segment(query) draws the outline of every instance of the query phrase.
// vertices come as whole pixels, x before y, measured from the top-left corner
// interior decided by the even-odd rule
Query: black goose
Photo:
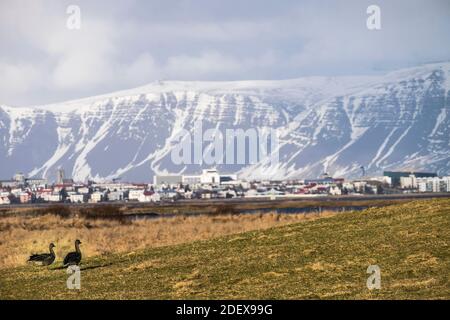
[[[28,261],[31,262],[39,263],[44,266],[45,264],[45,266],[49,265],[53,263],[55,259],[55,254],[53,248],[56,246],[52,243],[50,243],[49,248],[49,253],[38,254],[34,254],[30,256]]]
[[[72,252],[68,253],[64,259],[63,265],[66,267],[67,266],[73,265],[77,265],[80,263],[82,256],[79,246],[81,243],[81,241],[77,239],[75,242],[75,252]]]

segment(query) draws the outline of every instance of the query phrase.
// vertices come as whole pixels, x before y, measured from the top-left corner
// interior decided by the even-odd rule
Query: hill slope
[[[203,298],[314,299],[385,298],[408,299],[450,298],[450,286],[448,276],[450,269],[450,199],[420,201],[351,213],[345,213],[335,216],[262,231],[250,232],[211,240],[90,259],[84,262],[81,273],[81,291],[66,290],[67,271],[53,267],[49,269],[29,266],[2,270],[0,281],[0,298],[60,299],[64,298],[153,299]],[[381,290],[371,292],[366,288],[367,266],[377,264],[381,269]]]
[[[179,140],[178,134],[183,128],[193,135],[195,122],[202,121],[203,133],[208,129],[219,130],[224,136],[227,129],[257,129],[261,132],[276,128],[280,135],[279,153],[280,165],[272,169],[267,161],[260,159],[255,165],[239,164],[216,165],[222,172],[240,172],[244,178],[314,178],[325,172],[338,176],[360,176],[360,166],[365,166],[367,174],[379,174],[384,169],[426,170],[446,174],[450,171],[449,141],[450,133],[450,63],[439,63],[401,70],[378,76],[364,77],[312,77],[275,81],[192,82],[164,81],[125,91],[47,106],[20,108],[0,106],[0,164],[0,177],[7,178],[18,172],[54,179],[56,169],[61,165],[76,180],[122,178],[129,181],[149,181],[154,174],[169,172],[198,173],[202,167],[198,164],[177,164],[170,158]],[[204,151],[211,145],[211,141],[204,141]]]

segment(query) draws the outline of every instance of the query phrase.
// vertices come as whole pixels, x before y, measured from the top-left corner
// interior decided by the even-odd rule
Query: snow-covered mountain
[[[43,176],[53,180],[58,167],[63,167],[76,180],[121,178],[130,181],[149,181],[154,174],[173,173],[198,173],[202,165],[175,165],[171,158],[175,135],[182,129],[192,132],[194,122],[202,120],[203,129],[216,128],[224,133],[226,129],[275,128],[280,132],[279,165],[276,170],[270,170],[264,161],[251,165],[217,165],[221,172],[239,172],[243,177],[300,178],[316,177],[325,171],[334,176],[360,176],[360,166],[365,166],[367,174],[379,174],[384,170],[402,169],[436,171],[441,174],[450,173],[450,63],[440,63],[405,69],[379,76],[361,77],[309,77],[291,80],[275,81],[195,82],[163,81],[130,90],[58,104],[23,108],[0,106],[0,177],[7,178],[20,171],[32,176]]]

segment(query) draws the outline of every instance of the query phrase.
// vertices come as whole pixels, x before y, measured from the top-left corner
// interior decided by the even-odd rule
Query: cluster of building
[[[400,187],[404,190],[408,190],[422,192],[450,192],[450,176],[444,177],[417,177],[413,174],[407,177],[400,177]]]
[[[239,180],[236,174],[221,174],[215,169],[208,169],[197,175],[159,175],[154,177],[153,183],[143,184],[118,182],[98,183],[91,181],[87,183],[77,183],[70,179],[65,179],[63,170],[58,170],[56,182],[51,184],[41,178],[28,178],[21,174],[17,174],[10,180],[0,180],[0,204],[27,203],[56,203],[60,202],[73,203],[88,203],[128,201],[149,202],[171,201],[183,199],[270,198],[297,197],[317,195],[347,195],[397,193],[412,192],[450,192],[450,177],[439,177],[434,173],[408,172],[386,172],[380,177],[369,177],[347,181],[341,178],[336,179],[325,174],[317,179],[291,180],[281,181],[251,181]]]
[[[438,177],[436,173],[428,172],[400,171],[385,171],[381,181],[386,185],[385,193],[389,193],[389,191],[405,193],[413,193],[418,192],[422,193],[426,192],[441,193],[450,192],[450,176]]]

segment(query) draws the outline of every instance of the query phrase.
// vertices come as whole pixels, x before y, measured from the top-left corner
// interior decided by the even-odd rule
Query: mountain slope
[[[25,108],[0,107],[0,177],[7,178],[19,171],[35,176],[45,176],[52,179],[59,165],[77,180],[122,178],[126,180],[147,181],[156,173],[194,173],[208,166],[199,164],[175,165],[170,156],[176,144],[176,135],[183,129],[193,133],[195,121],[202,121],[203,132],[213,128],[223,133],[228,129],[277,129],[280,135],[278,166],[272,167],[263,159],[255,164],[216,165],[220,171],[238,172],[244,177],[270,177],[275,178],[316,177],[325,171],[335,176],[356,176],[360,174],[360,166],[364,166],[369,174],[378,174],[384,169],[432,170],[444,174],[450,171],[450,63],[439,63],[393,72],[382,76],[364,77],[315,77],[278,81],[194,82],[157,82],[138,88],[95,97],[51,105]]]

